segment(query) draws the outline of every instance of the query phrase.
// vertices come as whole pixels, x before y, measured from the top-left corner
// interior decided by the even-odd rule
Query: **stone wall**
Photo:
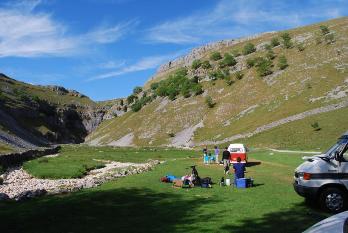
[[[28,150],[24,152],[19,152],[7,154],[0,155],[0,165],[4,167],[8,167],[15,166],[19,165],[25,161],[51,154],[55,154],[58,153],[61,147],[59,146],[55,146],[50,148],[45,148]]]

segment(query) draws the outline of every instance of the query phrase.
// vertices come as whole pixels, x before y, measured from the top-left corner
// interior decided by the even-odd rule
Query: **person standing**
[[[214,147],[215,161],[217,163],[219,163],[219,150],[217,146]]]
[[[208,152],[207,147],[206,145],[203,149],[203,161],[205,165],[208,161],[207,160]]]
[[[225,147],[225,151],[224,149],[222,156],[224,167],[224,173],[227,174],[228,174],[229,170],[230,162],[230,152],[229,152],[227,147]]]

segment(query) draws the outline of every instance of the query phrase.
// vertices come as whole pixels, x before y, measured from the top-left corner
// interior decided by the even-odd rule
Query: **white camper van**
[[[310,200],[318,200],[321,206],[328,211],[333,212],[340,212],[348,206],[348,131],[340,137],[335,145],[330,148],[326,153],[309,157],[303,157],[306,161],[296,168],[294,179],[295,179],[294,186],[295,191],[300,195]]]

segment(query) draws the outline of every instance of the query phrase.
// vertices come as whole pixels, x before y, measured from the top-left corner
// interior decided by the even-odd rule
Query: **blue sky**
[[[155,72],[159,65],[184,54],[194,47],[217,40],[242,37],[262,32],[287,29],[348,15],[348,0],[294,0],[290,1],[274,0],[162,0],[34,0],[25,1],[0,0],[0,71],[16,79],[34,84],[48,85],[53,84],[80,91],[95,100],[103,100],[128,96],[135,86],[142,86]]]

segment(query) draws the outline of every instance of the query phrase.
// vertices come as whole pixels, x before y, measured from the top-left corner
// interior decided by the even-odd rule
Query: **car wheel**
[[[346,194],[341,190],[337,188],[327,188],[321,193],[320,198],[320,203],[323,209],[329,212],[334,213],[342,212],[345,209],[346,205]]]

